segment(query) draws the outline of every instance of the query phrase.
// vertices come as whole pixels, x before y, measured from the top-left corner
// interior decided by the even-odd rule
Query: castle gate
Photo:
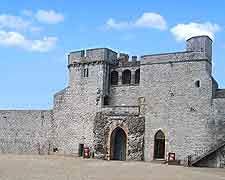
[[[127,138],[125,133],[123,129],[119,127],[115,128],[117,129],[114,129],[111,135],[111,144],[110,142],[111,146],[110,148],[111,154],[111,160],[126,160],[126,146]]]

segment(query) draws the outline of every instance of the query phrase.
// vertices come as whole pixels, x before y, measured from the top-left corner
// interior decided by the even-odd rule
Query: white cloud
[[[14,16],[5,14],[1,14],[0,17],[0,28],[16,29],[19,30],[28,28],[30,26],[30,22],[25,20],[22,18],[18,16]]]
[[[32,40],[28,42],[30,42],[29,44],[31,45],[29,49],[28,47],[28,50],[40,52],[47,52],[55,47],[56,43],[58,39],[55,37],[45,37],[41,40]]]
[[[153,28],[161,30],[165,30],[167,28],[167,24],[165,19],[159,14],[150,12],[145,12],[147,13],[143,13],[141,17],[134,21],[116,21],[116,20],[112,18],[108,19],[106,23],[106,27],[109,29],[122,30],[122,29],[135,28]]]
[[[139,27],[154,28],[162,30],[165,30],[167,28],[167,24],[165,20],[160,14],[154,13],[143,13],[143,15],[135,22],[135,26]]]
[[[0,44],[10,46],[17,46],[23,44],[25,40],[24,36],[23,36],[20,34],[16,32],[12,32],[0,31]]]
[[[47,52],[56,46],[57,38],[55,37],[44,37],[43,39],[39,40],[31,40],[26,38],[21,34],[17,32],[9,32],[1,30],[0,33],[0,45],[2,45],[10,47],[17,47],[22,48],[29,51],[40,52]]]
[[[62,14],[58,13],[53,10],[38,10],[36,14],[35,15],[36,19],[40,22],[43,23],[52,24],[56,24],[62,22],[64,20],[64,16]]]
[[[43,27],[33,26],[31,22],[19,16],[15,16],[7,14],[0,14],[0,29],[9,30],[23,31],[28,30],[32,32],[38,32],[43,30]]]
[[[192,23],[186,24],[178,24],[170,29],[171,33],[174,35],[177,41],[187,40],[189,38],[194,36],[205,35],[209,36],[212,39],[214,39],[215,35],[215,33],[219,31],[220,30],[220,26],[217,24],[213,24],[209,22],[203,23],[202,24],[198,23],[190,22]]]
[[[25,50],[36,52],[47,52],[53,48],[55,47],[57,41],[57,37],[45,37],[41,39],[29,38],[28,38],[23,34],[28,32],[27,31],[28,29],[31,33],[32,36],[34,32],[39,32],[43,30],[43,27],[36,26],[32,25],[36,22],[33,20],[38,20],[44,22],[53,24],[62,21],[64,17],[52,10],[48,11],[40,10],[36,12],[38,13],[34,13],[30,10],[24,10],[21,12],[24,16],[15,16],[7,14],[0,14],[0,45],[10,47],[14,47],[21,48]],[[36,19],[36,15],[37,17],[39,19]],[[22,31],[23,33],[20,32]]]
[[[119,22],[117,22],[112,18],[111,18],[107,20],[106,24],[107,28],[112,29],[120,30],[123,29],[128,28],[132,25],[130,24],[129,23],[124,21],[123,23],[123,21]]]

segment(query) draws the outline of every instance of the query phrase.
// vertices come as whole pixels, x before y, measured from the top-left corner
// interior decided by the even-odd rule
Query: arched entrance
[[[154,143],[154,159],[165,159],[165,137],[164,133],[160,130],[155,134]]]
[[[117,129],[114,129],[111,135],[111,141],[110,145],[111,143],[110,151],[111,155],[110,159],[113,160],[126,160],[126,146],[127,138],[125,133],[123,129],[119,127],[115,128]]]

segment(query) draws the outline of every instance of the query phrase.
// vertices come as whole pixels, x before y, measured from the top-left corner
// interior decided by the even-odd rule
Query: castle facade
[[[55,94],[54,99],[54,106],[52,110],[38,111],[28,110],[20,111],[16,110],[8,111],[4,110],[0,111],[0,152],[5,153],[59,154],[72,155],[79,155],[85,146],[89,147],[95,158],[111,160],[142,160],[146,161],[159,160],[167,160],[170,153],[174,153],[176,159],[182,164],[213,167],[225,167],[225,89],[219,89],[217,83],[212,76],[212,40],[206,36],[198,36],[188,39],[186,51],[181,52],[147,55],[142,56],[139,61],[135,55],[130,58],[127,54],[118,53],[106,48],[102,48],[77,51],[70,53],[68,59],[69,83],[65,89]]]

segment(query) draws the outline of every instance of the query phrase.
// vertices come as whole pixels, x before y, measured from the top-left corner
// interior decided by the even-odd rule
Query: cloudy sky
[[[19,0],[2,0],[0,4],[0,50],[1,56],[0,65],[1,69],[0,74],[1,85],[0,102],[0,109],[44,109],[52,107],[53,98],[53,94],[67,86],[68,77],[67,74],[66,54],[73,50],[78,50],[87,48],[104,47],[112,48],[114,50],[140,56],[146,54],[180,51],[185,50],[185,40],[190,37],[196,35],[208,35],[214,40],[213,57],[213,74],[221,88],[225,87],[225,1],[216,1],[194,0],[184,1],[172,0],[167,4],[162,0],[153,1],[147,0],[132,1],[122,0],[105,1],[101,0],[92,1],[66,0]]]

